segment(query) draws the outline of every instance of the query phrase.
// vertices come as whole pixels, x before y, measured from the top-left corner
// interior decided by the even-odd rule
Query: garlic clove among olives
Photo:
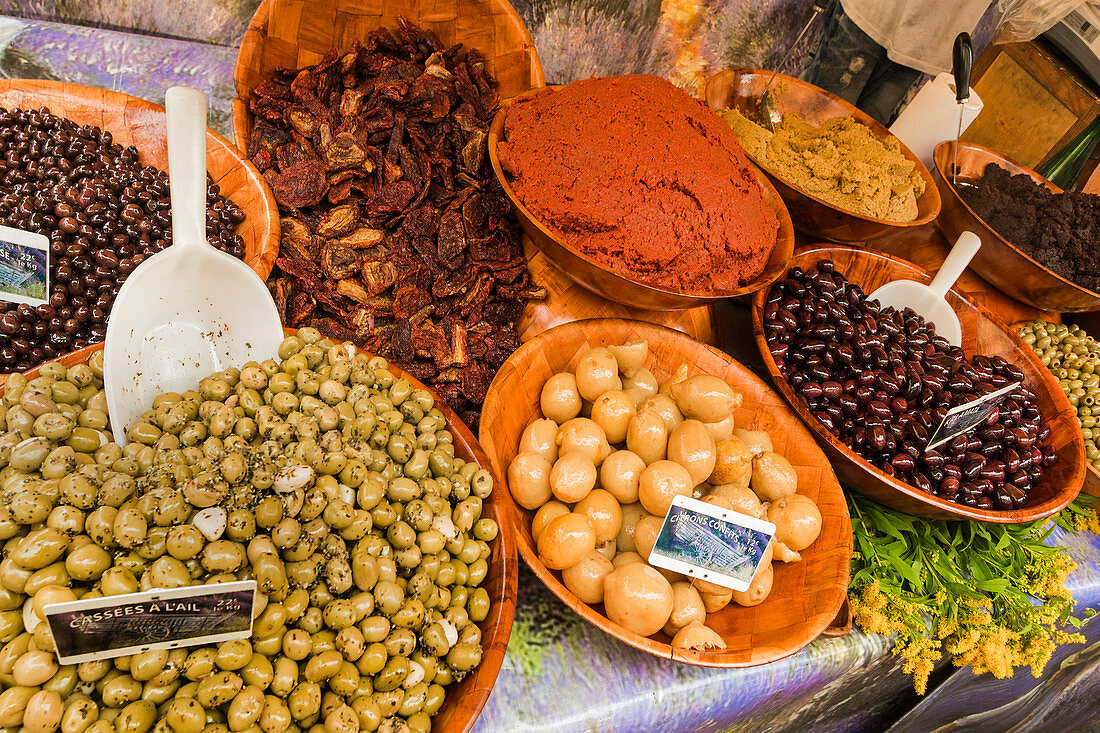
[[[287,493],[304,488],[314,479],[314,469],[307,465],[296,464],[286,466],[278,471],[272,484],[272,488],[279,493]]]
[[[192,523],[203,535],[208,541],[213,542],[221,538],[227,529],[227,513],[225,509],[219,506],[214,506],[203,509],[195,513],[192,519]]]
[[[33,634],[39,624],[43,623],[43,619],[39,617],[35,611],[31,602],[24,602],[22,610],[22,618],[24,630]]]
[[[445,514],[436,514],[432,519],[431,527],[448,539],[453,539],[458,536],[457,530],[451,517]]]
[[[440,618],[437,622],[441,627],[449,646],[454,646],[458,641],[459,636],[458,631],[454,624],[448,618]]]

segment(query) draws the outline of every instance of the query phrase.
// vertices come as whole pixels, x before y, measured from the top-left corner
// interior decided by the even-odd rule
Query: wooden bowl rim
[[[943,500],[889,476],[858,455],[822,425],[805,407],[786,379],[781,375],[768,346],[762,325],[762,319],[767,293],[761,291],[753,297],[752,314],[755,340],[764,363],[776,388],[820,441],[825,441],[845,459],[887,487],[913,500],[961,519],[1003,524],[1027,523],[1048,517],[1064,508],[1079,494],[1084,482],[1086,460],[1081,460],[1072,479],[1051,498],[1040,504],[1015,510],[985,510]],[[1014,331],[968,295],[953,287],[950,292],[973,308],[1024,350],[1027,366],[1055,395],[1055,402],[1061,396],[1066,410],[1072,409],[1053,376],[1041,363],[1031,349],[1018,337]],[[797,266],[796,259],[807,258],[831,259],[831,253],[841,250],[862,257],[885,260],[908,269],[915,275],[931,280],[931,276],[917,265],[886,253],[836,244],[814,244],[801,248],[792,258],[791,266]]]
[[[816,92],[847,108],[856,121],[869,127],[879,138],[890,137],[896,139],[905,158],[915,163],[915,168],[925,182],[925,192],[916,199],[918,203],[927,197],[933,204],[928,213],[909,222],[900,222],[870,217],[826,201],[794,184],[784,177],[767,168],[746,150],[746,154],[760,168],[803,196],[820,205],[860,220],[881,225],[900,228],[917,227],[930,223],[936,219],[942,206],[941,198],[930,171],[908,147],[885,127],[849,102],[817,86],[788,75],[777,73],[775,78]],[[772,75],[771,71],[741,67],[717,72],[708,79],[704,90],[709,89],[718,78],[743,74]]]
[[[436,397],[436,405],[444,414],[447,429],[464,442],[480,466],[492,473],[495,485],[493,504],[499,516],[498,530],[500,574],[502,579],[502,598],[491,599],[490,614],[478,626],[487,626],[493,632],[483,637],[482,645],[487,651],[494,646],[506,651],[512,630],[518,597],[518,562],[517,543],[511,516],[511,498],[505,482],[468,426],[445,404],[440,401],[433,390],[394,364],[390,364],[389,369],[396,377],[408,379],[414,389],[425,389]],[[484,654],[482,661],[466,679],[475,681],[461,698],[455,698],[453,689],[447,699],[463,702],[471,716],[458,728],[449,729],[448,733],[466,733],[471,730],[489,698],[505,657],[503,652],[499,654]],[[104,342],[89,345],[51,360],[69,365],[87,362],[94,352],[103,350]],[[29,379],[37,378],[41,364],[21,373]],[[299,329],[283,328],[285,335],[293,335]],[[0,382],[0,395],[4,394],[4,384]],[[487,684],[475,684],[483,681]]]
[[[591,266],[640,287],[669,296],[695,299],[699,301],[715,301],[747,294],[767,287],[773,283],[784,270],[794,250],[794,235],[793,222],[779,193],[751,158],[749,165],[765,197],[765,201],[776,214],[779,225],[776,234],[776,242],[761,275],[740,288],[723,291],[700,292],[649,283],[613,269],[571,246],[549,229],[519,199],[512,187],[500,163],[497,153],[497,144],[503,139],[504,125],[508,109],[513,102],[534,96],[547,89],[556,91],[564,85],[553,85],[529,90],[509,100],[502,100],[489,129],[487,144],[490,161],[498,180],[512,204],[547,237]],[[774,267],[772,261],[775,252],[779,252],[780,261]],[[773,196],[769,199],[766,195],[769,191]]]
[[[802,644],[793,648],[772,649],[763,658],[747,661],[731,661],[730,657],[743,655],[744,651],[717,650],[703,651],[674,649],[671,645],[627,630],[576,597],[539,559],[533,549],[518,541],[519,533],[525,528],[522,512],[509,491],[505,492],[507,508],[522,558],[544,585],[562,602],[588,622],[605,633],[639,650],[657,657],[696,666],[719,668],[746,668],[770,663],[795,654],[821,635],[829,628],[845,605],[851,570],[850,560],[854,550],[854,538],[844,490],[826,454],[815,444],[827,477],[831,475],[837,494],[837,503],[843,510],[843,515],[836,518],[847,523],[840,534],[847,539],[842,567],[843,580],[828,614],[821,614],[823,621],[808,628],[810,634]],[[590,318],[558,325],[539,334],[524,344],[511,355],[508,362],[531,351],[540,351],[549,333],[561,330],[575,330],[584,326],[601,325],[626,326],[656,331],[667,338],[687,340],[727,363],[739,367],[746,378],[757,383],[766,392],[776,393],[768,384],[751,370],[723,351],[695,340],[683,333],[659,324],[627,318]],[[489,391],[500,390],[497,380],[504,369],[503,365],[490,385]],[[836,634],[841,635],[847,631],[839,627]],[[812,584],[813,580],[805,580],[806,585]]]
[[[945,173],[940,159],[948,154],[955,142],[954,140],[945,140],[937,144],[933,153],[934,168],[940,179],[942,179],[956,201],[979,223],[1000,242],[1007,246],[1025,261],[1049,277],[1054,279],[1064,286],[1100,301],[1100,294],[1070,281],[1039,262],[1010,242],[977,214],[963,198]],[[1026,173],[1037,183],[1043,185],[1058,195],[1065,192],[1033,170],[985,146],[965,141],[960,141],[959,154],[963,155],[975,151],[980,151],[996,159],[990,162],[1000,167],[1011,175]],[[1006,162],[1019,170],[1015,173],[996,161]]]
[[[262,263],[262,255],[267,252],[278,253],[281,229],[277,205],[270,187],[265,184],[263,176],[237,146],[212,128],[206,127],[208,160],[211,152],[210,138],[220,145],[235,163],[245,168],[248,173],[249,186],[265,201],[267,209],[266,217],[270,234],[267,242],[260,242],[261,246],[255,256],[249,260],[242,260],[265,281],[274,265],[275,256],[271,258],[271,264],[263,272],[255,266]],[[104,100],[120,107],[140,108],[166,117],[166,108],[151,101],[120,92],[55,80],[7,78],[0,80],[0,94],[10,91],[32,94],[50,94],[60,99],[87,99],[90,92],[103,96]],[[263,211],[245,211],[246,216],[260,216]],[[42,106],[47,106],[47,100],[42,100]],[[159,169],[167,171],[166,164]],[[251,185],[254,180],[259,185]]]
[[[247,156],[248,136],[251,129],[252,114],[248,106],[248,100],[241,97],[241,83],[244,73],[243,51],[246,47],[250,48],[259,45],[259,39],[266,39],[268,22],[271,8],[277,0],[261,0],[247,26],[236,56],[233,73],[234,95],[231,105],[231,113],[234,138],[240,150]],[[500,5],[512,11],[523,31],[525,43],[524,47],[531,64],[532,79],[536,85],[536,89],[545,87],[545,76],[540,57],[529,30],[512,4],[507,1]]]

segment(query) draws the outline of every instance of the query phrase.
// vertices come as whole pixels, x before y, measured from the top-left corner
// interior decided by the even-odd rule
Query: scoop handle
[[[973,51],[970,35],[966,31],[958,34],[954,42],[952,58],[952,71],[956,88],[956,99],[958,103],[964,103],[970,99],[970,83],[972,67]]]
[[[929,286],[938,296],[943,297],[961,275],[981,247],[981,241],[977,235],[969,231],[965,231],[961,234]]]
[[[173,246],[200,247],[206,243],[206,155],[207,101],[203,93],[190,87],[176,86],[168,89],[165,96],[167,127],[168,166],[172,219]]]

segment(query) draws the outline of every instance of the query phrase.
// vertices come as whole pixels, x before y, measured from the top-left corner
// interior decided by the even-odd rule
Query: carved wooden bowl
[[[315,64],[330,50],[345,51],[373,30],[396,25],[398,16],[402,16],[423,28],[435,32],[446,46],[459,42],[468,48],[475,48],[486,56],[488,70],[497,79],[501,98],[508,98],[534,87],[544,86],[543,71],[530,34],[508,0],[444,0],[440,2],[402,2],[398,0],[380,0],[370,3],[353,0],[264,0],[255,12],[242,41],[234,72],[235,94],[232,110],[234,136],[240,149],[247,152],[252,119],[248,103],[252,91],[260,82],[270,78],[276,68],[296,69]]]
[[[768,431],[776,450],[792,462],[798,474],[798,492],[815,500],[824,520],[818,541],[802,552],[802,562],[790,564],[774,563],[774,585],[770,596],[758,607],[743,607],[733,604],[707,618],[707,623],[723,637],[728,649],[699,652],[672,648],[666,634],[642,637],[608,620],[601,605],[587,606],[563,585],[560,572],[548,570],[538,559],[530,528],[534,513],[519,506],[507,491],[502,493],[522,557],[552,592],[584,619],[631,646],[663,658],[709,667],[747,667],[766,663],[793,654],[825,631],[846,599],[852,546],[852,530],[846,502],[829,462],[798,417],[760,378],[725,354],[668,328],[638,321],[615,319],[591,319],[562,325],[540,334],[517,350],[501,368],[491,386],[483,408],[480,438],[498,474],[506,477],[523,429],[540,414],[539,399],[543,383],[551,374],[575,367],[580,356],[592,346],[623,342],[636,336],[648,339],[650,351],[648,367],[662,382],[683,362],[694,372],[721,376],[745,397],[735,416],[738,426]]]
[[[483,658],[479,666],[460,682],[447,687],[444,704],[432,718],[432,730],[437,733],[466,733],[470,731],[488,698],[503,662],[515,614],[518,588],[518,563],[509,507],[511,499],[504,481],[467,426],[445,405],[437,399],[435,404],[444,414],[448,430],[452,433],[455,455],[467,461],[474,461],[493,474],[494,490],[483,502],[483,515],[493,518],[499,526],[498,537],[491,543],[492,553],[488,561],[488,571],[482,586],[488,592],[491,603],[489,614],[479,625],[482,635]],[[67,366],[88,362],[92,354],[103,349],[101,342],[70,353],[55,360]],[[389,368],[396,376],[407,378],[414,388],[432,390],[391,363]],[[38,367],[24,373],[30,380],[38,375]],[[284,329],[287,336],[295,333],[296,329]]]
[[[962,198],[951,180],[955,141],[945,141],[938,144],[933,153],[935,182],[941,193],[943,208],[937,224],[949,241],[954,242],[962,231],[972,231],[982,240],[982,247],[969,265],[976,273],[1007,294],[1036,308],[1064,312],[1080,312],[1100,310],[1100,294],[1073,283],[1024,253],[991,228]],[[964,141],[959,146],[958,162],[960,179],[970,182],[979,179],[988,163],[994,163],[1012,174],[1023,173],[1055,193],[1062,193],[1060,189],[1035,172],[985,147]]]
[[[0,106],[7,108],[48,108],[53,114],[65,117],[81,124],[94,125],[110,132],[115,142],[125,147],[133,144],[140,152],[140,163],[167,170],[167,151],[164,107],[117,92],[53,81],[20,80],[0,80]],[[256,168],[225,138],[212,130],[207,130],[207,161],[208,171],[225,196],[240,206],[246,217],[237,230],[245,242],[245,262],[264,280],[269,275],[278,253],[280,231],[277,207],[269,188]]]
[[[923,226],[934,220],[940,210],[940,196],[929,172],[914,154],[902,143],[901,150],[904,156],[915,163],[916,169],[925,181],[926,191],[917,201],[918,215],[913,222],[895,222],[870,217],[842,209],[807,192],[767,169],[760,160],[752,159],[764,172],[783,198],[797,230],[811,238],[845,242],[863,242],[885,236],[906,228]],[[870,127],[879,138],[891,137],[889,131],[877,121],[851,104],[820,88],[793,77],[779,74],[770,94],[775,98],[775,107],[780,114],[795,113],[813,125],[820,126],[825,120],[840,116],[852,116],[857,122]],[[735,69],[718,72],[707,81],[704,98],[712,109],[736,108],[748,114],[756,114],[760,97],[773,72],[752,69]]]
[[[518,198],[501,166],[497,152],[497,145],[504,137],[504,125],[509,105],[503,102],[493,121],[488,135],[488,151],[493,168],[510,201],[524,231],[551,261],[572,280],[591,291],[607,299],[630,307],[651,310],[675,310],[706,305],[722,299],[746,295],[772,283],[789,259],[794,245],[792,221],[779,194],[762,174],[756,172],[765,200],[776,212],[779,222],[776,243],[762,273],[746,285],[733,290],[700,292],[643,282],[618,271],[573,248],[537,218]],[[534,90],[522,96],[531,96],[539,90]]]
[[[1048,442],[1056,451],[1058,462],[1044,470],[1043,484],[1031,491],[1027,505],[1014,511],[984,510],[950,502],[920,490],[886,474],[851,450],[808,411],[802,399],[780,373],[767,344],[762,325],[767,292],[757,292],[752,305],[754,330],[759,350],[774,385],[807,425],[825,451],[844,484],[884,505],[918,516],[937,519],[967,519],[996,523],[1019,523],[1037,520],[1051,515],[1065,507],[1080,492],[1085,476],[1084,444],[1075,412],[1055,379],[1031,349],[1016,335],[1015,331],[969,297],[953,289],[945,296],[959,317],[963,336],[963,348],[967,355],[1000,356],[1024,371],[1026,384],[1036,393],[1041,416],[1052,432]],[[797,251],[789,266],[808,269],[824,258],[835,262],[837,271],[869,293],[888,281],[907,279],[923,283],[932,281],[926,272],[907,262],[886,254],[840,246],[813,245]]]

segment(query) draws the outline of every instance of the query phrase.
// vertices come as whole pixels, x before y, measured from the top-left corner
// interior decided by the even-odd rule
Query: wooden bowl
[[[534,87],[544,86],[543,70],[532,40],[520,17],[507,0],[444,0],[440,2],[403,2],[399,0],[380,0],[370,3],[350,2],[346,0],[262,0],[244,35],[234,71],[235,97],[232,107],[234,136],[241,150],[247,151],[252,118],[248,103],[252,91],[260,82],[271,78],[276,68],[298,69],[315,64],[330,50],[345,51],[372,31],[382,27],[394,27],[399,15],[436,34],[448,46],[460,42],[467,48],[474,48],[486,56],[488,69],[498,81],[501,98],[508,98]]]
[[[946,298],[959,316],[963,335],[963,348],[967,355],[1001,356],[1024,371],[1026,384],[1036,393],[1042,417],[1052,430],[1049,442],[1055,450],[1059,461],[1044,470],[1043,484],[1031,492],[1026,507],[1009,511],[985,510],[953,503],[924,492],[886,474],[852,451],[809,412],[800,396],[782,376],[768,347],[762,325],[767,292],[756,293],[752,307],[754,330],[761,356],[774,384],[814,434],[846,486],[898,511],[933,519],[967,519],[996,523],[1017,523],[1034,521],[1051,515],[1065,507],[1081,490],[1085,473],[1084,444],[1075,412],[1055,379],[1031,349],[1010,328],[968,296],[951,289]],[[883,253],[838,246],[813,245],[797,251],[790,264],[806,270],[825,258],[834,262],[838,271],[869,294],[888,281],[908,279],[923,283],[932,281],[927,273],[908,262]]]
[[[962,198],[954,185],[950,183],[955,141],[939,142],[933,153],[935,182],[941,193],[943,209],[937,223],[946,238],[953,243],[963,231],[972,231],[981,238],[982,246],[969,265],[976,273],[1007,294],[1036,308],[1064,312],[1080,312],[1100,310],[1100,294],[1073,283],[1024,253],[991,228]],[[1063,191],[1035,172],[985,147],[964,141],[960,143],[958,156],[959,178],[971,181],[980,178],[987,164],[993,163],[1013,174],[1024,173],[1056,194]]]
[[[511,499],[501,475],[497,470],[466,425],[445,405],[437,399],[436,405],[444,414],[448,429],[452,433],[455,455],[467,461],[474,461],[493,474],[495,489],[483,504],[483,515],[493,518],[499,526],[498,538],[493,541],[487,574],[482,586],[489,594],[491,605],[489,615],[479,624],[482,634],[483,657],[481,664],[462,681],[446,688],[446,697],[443,705],[432,718],[433,733],[467,733],[472,727],[489,696],[504,659],[516,609],[518,586],[518,562],[509,506]],[[92,354],[103,349],[103,344],[99,342],[55,359],[65,366],[86,363]],[[398,377],[408,379],[413,388],[432,390],[391,363],[389,369]],[[24,373],[30,380],[38,375],[38,366]],[[294,334],[297,329],[283,329],[288,336]]]
[[[547,290],[547,299],[527,303],[516,329],[521,341],[526,341],[551,328],[569,322],[594,318],[621,318],[644,321],[673,328],[698,341],[721,347],[723,335],[711,306],[705,306],[669,311],[644,310],[633,308],[605,299],[575,282],[557,266],[524,233],[523,242],[528,267],[533,283]]]
[[[111,132],[115,143],[125,146],[133,145],[140,151],[140,163],[167,170],[165,111],[163,107],[125,94],[60,82],[38,80],[0,79],[0,106],[7,108],[48,108],[54,114],[81,124],[93,125]],[[207,159],[208,171],[224,196],[234,201],[247,216],[236,231],[244,239],[246,264],[265,280],[270,273],[278,253],[280,229],[277,207],[270,189],[256,168],[222,135],[207,129]]]
[[[491,125],[488,138],[488,152],[495,173],[510,201],[524,231],[551,261],[576,283],[607,299],[630,307],[649,310],[676,310],[705,305],[728,298],[742,296],[770,285],[784,268],[793,251],[794,237],[791,218],[779,194],[753,166],[766,201],[776,212],[779,222],[776,243],[762,273],[752,281],[737,289],[722,291],[700,292],[647,283],[625,275],[573,248],[547,227],[519,200],[501,166],[497,152],[497,144],[504,139],[504,123],[510,103],[502,103]],[[521,96],[528,97],[536,94],[539,90],[532,90]]]
[[[925,193],[917,199],[918,215],[912,222],[896,222],[873,218],[843,209],[801,189],[768,169],[760,160],[752,159],[764,172],[781,195],[798,230],[812,238],[844,242],[866,242],[907,228],[923,226],[934,220],[940,211],[940,196],[929,172],[921,162],[905,145],[901,143],[901,152],[915,167],[925,182]],[[827,119],[840,116],[850,116],[873,131],[880,138],[893,137],[885,127],[855,106],[818,87],[793,77],[777,73],[772,92],[776,108],[781,114],[796,113],[812,125],[819,126]],[[705,99],[712,109],[735,108],[750,114],[757,112],[759,99],[773,72],[752,69],[723,70],[710,78],[705,86]]]
[[[735,413],[738,425],[769,431],[776,451],[790,459],[798,474],[798,492],[816,501],[824,520],[818,541],[802,552],[802,562],[790,564],[775,562],[772,594],[760,606],[748,608],[732,604],[706,620],[725,639],[728,649],[702,652],[673,649],[666,634],[642,637],[608,620],[599,606],[588,606],[562,584],[560,572],[548,570],[539,560],[529,528],[534,514],[515,503],[508,492],[503,492],[522,557],[549,589],[583,618],[627,644],[659,657],[709,667],[745,667],[767,663],[794,653],[821,634],[837,616],[846,598],[853,539],[846,502],[830,464],[792,410],[760,378],[725,354],[668,328],[638,321],[615,319],[593,319],[564,324],[541,334],[518,349],[501,368],[493,382],[483,408],[480,438],[498,474],[506,477],[523,429],[540,414],[539,399],[542,385],[551,374],[575,367],[580,355],[593,346],[618,343],[638,335],[650,343],[649,369],[663,382],[683,362],[695,372],[720,375],[744,396],[744,403]]]

